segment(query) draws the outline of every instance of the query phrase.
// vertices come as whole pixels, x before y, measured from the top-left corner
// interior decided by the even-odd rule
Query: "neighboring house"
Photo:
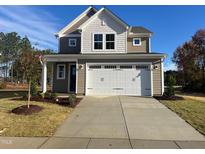
[[[0,63],[0,77],[3,78],[7,78],[11,77],[11,73],[12,61],[9,61],[8,64],[4,63]]]
[[[53,92],[57,92],[68,93],[72,92],[77,94],[90,95],[124,95],[145,96],[162,95],[164,91],[163,61],[167,54],[157,53],[151,52],[151,40],[152,32],[143,27],[134,26],[130,26],[105,7],[98,10],[92,7],[90,7],[55,35],[59,41],[59,54],[55,55],[44,55],[43,74],[43,85],[42,83],[43,92],[46,92],[47,63],[53,63],[53,73],[52,88]]]

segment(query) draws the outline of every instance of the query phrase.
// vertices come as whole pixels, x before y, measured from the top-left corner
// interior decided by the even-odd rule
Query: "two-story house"
[[[44,55],[43,72],[43,85],[42,83],[43,92],[46,92],[47,67],[47,63],[52,63],[53,66],[52,92],[73,93],[87,95],[125,95],[144,96],[163,95],[164,89],[163,62],[167,54],[157,53],[151,52],[151,38],[153,34],[152,32],[143,27],[135,26],[130,26],[112,12],[106,8],[102,8],[98,11],[94,7],[90,7],[86,10],[70,23],[56,34],[59,41],[59,53],[55,55]]]

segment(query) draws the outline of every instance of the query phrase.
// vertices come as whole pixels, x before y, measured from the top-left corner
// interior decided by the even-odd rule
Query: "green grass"
[[[0,91],[0,100],[2,98],[6,98],[17,97],[22,96],[27,94],[27,92],[25,91]]]
[[[189,99],[186,99],[182,100],[160,100],[161,104],[162,103],[173,111],[177,113],[177,114],[191,125],[200,132],[205,135],[205,102]]]
[[[26,105],[26,101],[19,101],[13,100],[9,98],[3,98],[5,99],[0,99],[0,120],[1,118],[0,126],[0,130],[6,128],[5,130],[0,136],[52,136],[56,130],[59,125],[65,120],[68,115],[73,109],[69,107],[63,106],[61,106],[57,104],[40,102],[36,102],[32,101],[31,104],[36,105],[38,105],[44,108],[43,110],[38,113],[33,113],[35,114],[24,116],[26,115],[17,115],[10,112],[12,109],[22,105]]]

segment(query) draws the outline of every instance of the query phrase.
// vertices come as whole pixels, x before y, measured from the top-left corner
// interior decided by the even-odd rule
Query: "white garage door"
[[[151,76],[150,65],[134,64],[87,64],[86,71],[86,95],[125,95],[146,96],[150,96],[151,94]]]

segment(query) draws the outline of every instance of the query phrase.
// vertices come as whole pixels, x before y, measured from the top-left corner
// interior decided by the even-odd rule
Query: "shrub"
[[[0,82],[0,89],[5,89],[6,87],[6,83],[2,82],[1,84]]]
[[[175,78],[171,75],[169,75],[167,81],[167,88],[165,90],[164,96],[170,98],[174,96],[175,94],[175,90],[173,86],[174,86],[176,82]]]
[[[34,81],[31,82],[31,88],[30,86],[31,90],[30,88],[31,92],[32,97],[33,96],[37,96],[38,94],[38,87],[36,82]]]
[[[44,94],[44,98],[47,99],[51,99],[51,93],[49,92],[45,92]]]
[[[51,93],[50,98],[54,100],[58,97],[57,93]]]
[[[41,92],[39,92],[38,95],[42,98],[44,99],[45,95],[45,93]]]
[[[75,107],[76,103],[76,95],[72,94],[70,94],[68,100],[71,107]]]

